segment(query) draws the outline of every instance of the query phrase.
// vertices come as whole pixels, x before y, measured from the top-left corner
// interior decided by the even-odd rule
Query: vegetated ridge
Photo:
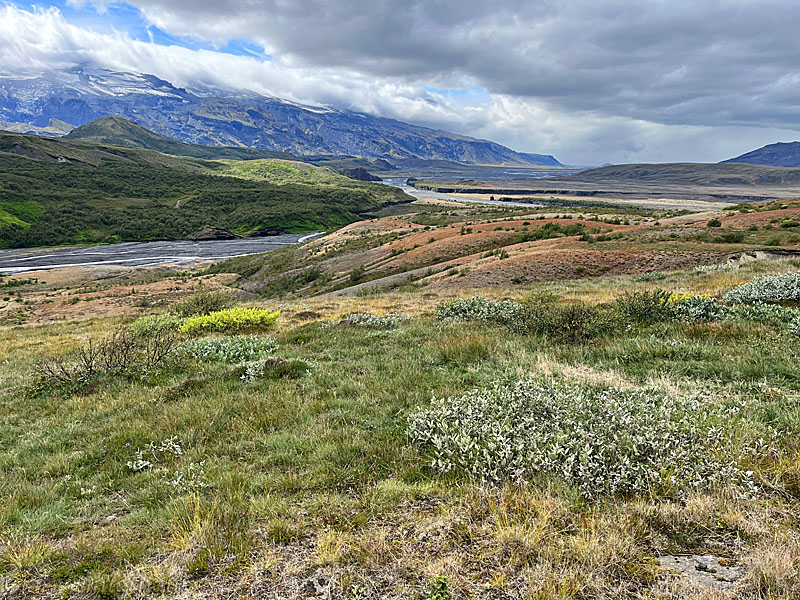
[[[64,244],[183,239],[206,227],[220,228],[244,235],[264,230],[291,232],[318,231],[340,227],[371,214],[387,205],[413,200],[395,187],[353,180],[330,169],[295,161],[264,159],[248,161],[208,161],[159,153],[151,150],[0,132],[0,247],[26,247]]]
[[[157,151],[166,154],[212,160],[219,159],[247,160],[265,158],[297,159],[289,153],[249,148],[223,147],[189,144],[158,135],[124,118],[117,116],[110,116],[97,119],[85,125],[74,129],[66,135],[63,139],[76,140],[98,144],[111,144]]]

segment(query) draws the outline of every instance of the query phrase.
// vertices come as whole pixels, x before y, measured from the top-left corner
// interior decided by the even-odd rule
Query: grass
[[[277,341],[279,358],[261,377],[243,378],[240,368],[220,360],[179,360],[148,373],[106,376],[80,391],[33,388],[35,359],[70,353],[132,319],[120,317],[0,329],[0,497],[0,581],[19,595],[106,598],[177,597],[187,589],[198,596],[307,597],[318,585],[343,598],[423,597],[638,598],[697,598],[688,592],[670,595],[674,581],[658,571],[657,555],[684,553],[724,555],[744,568],[741,597],[790,599],[798,595],[800,477],[797,343],[779,327],[752,323],[681,324],[640,319],[635,326],[578,343],[543,334],[518,335],[491,323],[436,321],[432,309],[447,297],[408,292],[341,300],[332,298],[256,305],[282,314],[268,334]],[[456,471],[443,475],[431,468],[428,452],[408,439],[407,415],[430,401],[531,377],[587,386],[656,389],[660,393],[717,403],[744,402],[744,413],[737,417],[738,440],[776,430],[776,452],[748,462],[760,484],[758,493],[748,498],[721,484],[680,496],[603,496],[587,501],[575,487],[553,475],[513,484],[483,485]],[[672,273],[657,281],[635,281],[629,276],[540,284],[523,289],[486,291],[492,299],[550,296],[557,304],[607,302],[631,290],[664,289],[718,293],[757,274],[778,272],[792,265],[755,263],[734,271]],[[355,309],[376,314],[395,312],[412,316],[388,330],[341,325],[340,316]],[[152,465],[142,470],[130,468],[138,449]],[[294,321],[294,312],[314,310],[314,321]]]

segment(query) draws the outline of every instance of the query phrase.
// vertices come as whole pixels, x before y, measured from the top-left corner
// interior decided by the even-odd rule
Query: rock
[[[663,571],[675,571],[681,574],[694,584],[715,589],[727,589],[732,587],[737,580],[741,578],[743,571],[741,567],[734,566],[731,560],[710,555],[680,555],[676,556],[659,556],[659,564]]]
[[[382,181],[381,178],[370,173],[363,167],[359,167],[355,168],[347,168],[338,170],[339,173],[355,180],[364,181]]]
[[[197,241],[228,240],[239,239],[243,237],[222,228],[206,226],[200,231],[188,236],[188,240]]]
[[[283,229],[276,227],[270,227],[266,228],[259,229],[247,235],[247,237],[259,237],[274,236],[281,235],[286,233]]]

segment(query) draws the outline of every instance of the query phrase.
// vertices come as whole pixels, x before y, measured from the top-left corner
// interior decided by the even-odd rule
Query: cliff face
[[[415,158],[477,164],[530,164],[560,166],[553,156],[519,153],[496,143],[404,123],[400,121],[334,108],[304,106],[251,93],[215,90],[194,91],[178,88],[168,82],[149,75],[122,73],[84,67],[67,72],[49,73],[37,77],[0,79],[0,120],[44,128],[53,117],[78,127],[101,117],[118,115],[133,121],[159,135],[194,144],[245,147],[287,152],[300,156],[333,154],[386,158]]]

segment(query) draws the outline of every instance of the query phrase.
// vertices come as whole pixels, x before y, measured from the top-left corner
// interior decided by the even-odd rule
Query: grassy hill
[[[189,172],[199,172],[214,166],[189,158],[172,156],[149,150],[119,145],[93,143],[81,141],[69,141],[62,138],[54,138],[0,131],[0,154],[13,155],[36,160],[42,163],[74,164],[95,167],[105,164],[120,164],[139,165],[145,167],[167,168]]]
[[[122,117],[112,116],[98,119],[73,130],[64,137],[70,140],[78,140],[95,144],[108,144],[147,149],[167,154],[212,160],[221,159],[248,160],[268,158],[295,159],[293,155],[283,152],[245,148],[210,146],[184,143],[158,135]]]
[[[295,162],[267,161],[240,164],[177,157],[148,150],[16,134],[4,133],[0,135],[0,247],[12,247],[164,239],[181,239],[206,226],[220,227],[244,234],[260,228],[278,228],[288,232],[316,231],[339,227],[390,204],[412,199],[394,188],[355,181],[326,169]]]

